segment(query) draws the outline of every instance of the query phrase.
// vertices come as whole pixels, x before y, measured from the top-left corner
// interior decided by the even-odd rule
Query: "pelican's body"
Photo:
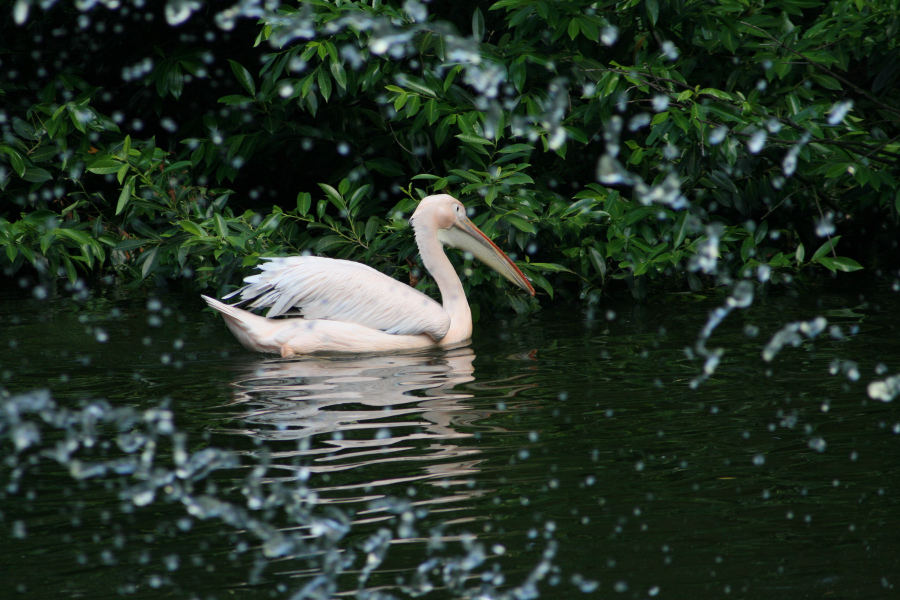
[[[422,200],[410,220],[424,265],[434,278],[442,295],[442,305],[415,289],[360,263],[350,261],[309,256],[271,258],[259,266],[261,273],[245,278],[246,285],[235,292],[251,308],[269,307],[267,318],[205,296],[207,303],[222,314],[228,326],[242,344],[252,350],[278,353],[285,356],[323,352],[374,352],[407,350],[436,346],[453,346],[468,341],[472,332],[471,314],[460,279],[443,250],[442,242],[468,251],[532,295],[534,289],[515,264],[468,219],[462,203],[448,195],[436,195]],[[270,318],[298,312],[300,317]]]

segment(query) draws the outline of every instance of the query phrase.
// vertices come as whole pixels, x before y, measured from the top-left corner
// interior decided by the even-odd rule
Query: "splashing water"
[[[607,185],[612,185],[627,184],[631,182],[631,174],[613,157],[607,154],[602,154],[598,162],[597,175],[598,181]]]
[[[165,17],[168,24],[172,26],[177,26],[182,24],[189,19],[191,15],[202,7],[202,3],[197,0],[170,0],[166,3],[165,10]]]
[[[662,112],[666,110],[670,104],[670,100],[668,96],[660,94],[653,97],[652,102],[653,110],[656,112]]]
[[[720,244],[723,227],[715,224],[706,227],[706,238],[700,242],[698,250],[695,255],[691,257],[689,264],[689,269],[693,271],[699,271],[705,274],[713,274],[717,271],[718,261],[720,257]]]
[[[728,132],[728,128],[723,125],[715,128],[709,135],[709,143],[712,145],[717,145],[724,141],[726,136]]]
[[[852,108],[853,104],[852,99],[835,103],[830,110],[827,116],[827,121],[829,125],[835,126],[841,123]]]
[[[796,171],[797,163],[797,156],[800,150],[799,146],[794,146],[789,149],[782,161],[782,170],[785,176],[790,177]]]
[[[765,129],[759,129],[752,134],[747,142],[748,151],[753,154],[757,154],[764,148],[768,135]]]
[[[617,27],[610,25],[602,28],[600,35],[600,39],[603,44],[607,46],[611,46],[616,43],[618,39],[619,31]]]
[[[881,380],[872,381],[867,387],[867,393],[870,398],[884,402],[890,402],[900,394],[900,374]]]
[[[804,339],[812,339],[819,335],[827,326],[827,320],[822,315],[811,320],[794,322],[788,324],[776,332],[764,348],[762,352],[762,358],[767,362],[771,362],[784,346],[790,345],[796,347],[803,343]]]
[[[696,389],[704,381],[713,375],[720,362],[725,350],[720,347],[709,350],[705,344],[714,331],[735,308],[746,308],[753,304],[754,288],[750,281],[743,280],[736,283],[731,294],[726,300],[724,305],[711,311],[704,326],[698,336],[694,349],[698,355],[705,358],[702,373],[690,381],[691,389]]]
[[[815,232],[818,237],[827,237],[832,235],[837,231],[834,222],[834,213],[830,211],[815,220]]]
[[[668,60],[673,61],[677,60],[679,58],[680,54],[679,50],[673,42],[669,40],[667,40],[662,43],[661,49],[662,53]]]

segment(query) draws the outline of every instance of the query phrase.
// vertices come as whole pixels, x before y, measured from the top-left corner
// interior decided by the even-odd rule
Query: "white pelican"
[[[360,263],[344,260],[310,256],[268,258],[259,267],[260,273],[245,278],[245,285],[228,296],[240,295],[241,302],[249,302],[248,308],[268,307],[267,318],[205,296],[204,301],[222,314],[230,330],[245,347],[255,351],[278,353],[285,357],[323,352],[366,353],[458,345],[472,337],[471,312],[460,280],[441,246],[445,244],[467,251],[533,296],[534,288],[510,258],[470,221],[461,202],[448,194],[424,197],[410,219],[423,264],[433,277],[441,293],[443,305],[415,289]],[[300,317],[269,318],[298,312]]]

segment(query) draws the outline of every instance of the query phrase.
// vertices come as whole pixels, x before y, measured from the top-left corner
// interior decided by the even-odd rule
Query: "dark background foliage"
[[[899,2],[786,0],[768,2],[500,0],[494,3],[309,2],[226,7],[179,1],[108,8],[100,1],[83,10],[68,2],[39,5],[20,0],[4,6],[10,18],[0,19],[0,247],[0,263],[8,280],[82,286],[96,280],[128,285],[176,283],[222,292],[233,287],[261,255],[303,251],[361,260],[403,279],[415,273],[415,248],[405,220],[420,197],[433,192],[451,192],[476,211],[476,222],[513,254],[544,295],[589,300],[625,289],[640,298],[655,287],[701,290],[742,279],[768,283],[864,270],[875,277],[897,267],[900,201]],[[478,304],[511,304],[520,311],[536,306],[506,287],[476,285],[489,276],[471,264],[470,289]]]

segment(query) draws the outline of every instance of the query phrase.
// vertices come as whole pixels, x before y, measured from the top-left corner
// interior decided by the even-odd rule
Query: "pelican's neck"
[[[471,337],[472,329],[471,311],[467,301],[461,281],[452,264],[447,257],[434,229],[425,227],[415,228],[415,235],[421,258],[425,267],[435,280],[441,293],[443,307],[450,317],[451,321],[450,327],[444,338],[439,342],[443,345],[452,344],[467,340]]]

